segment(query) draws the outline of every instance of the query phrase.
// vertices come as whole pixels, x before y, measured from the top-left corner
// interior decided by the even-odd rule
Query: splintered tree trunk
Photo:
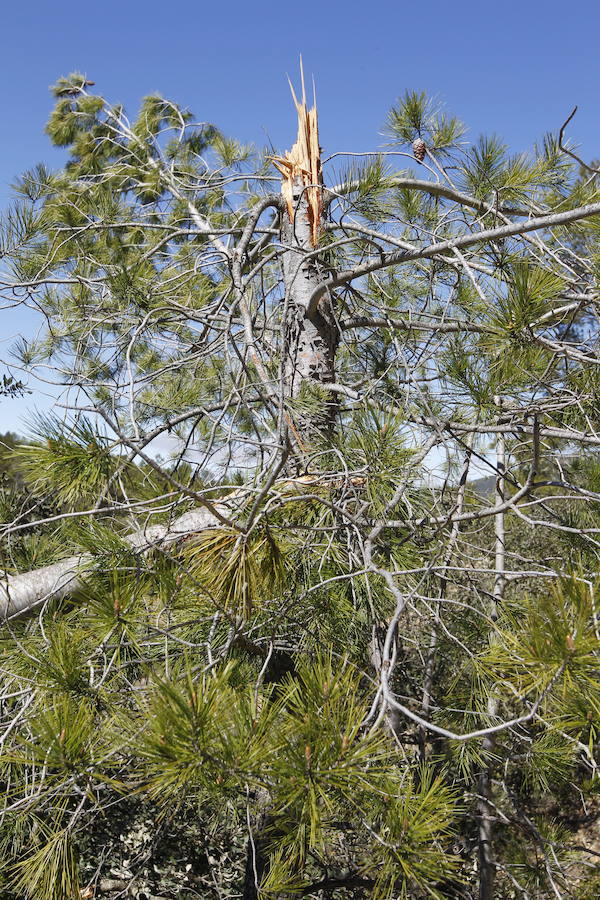
[[[302,103],[294,97],[298,114],[298,138],[292,149],[283,157],[274,158],[274,163],[282,174],[282,193],[287,211],[283,218],[282,232],[285,299],[284,304],[284,386],[285,400],[291,403],[292,416],[300,443],[306,438],[310,441],[331,431],[336,408],[335,394],[319,387],[335,381],[335,359],[339,338],[331,297],[327,291],[316,306],[310,301],[324,279],[315,251],[319,241],[323,211],[322,195],[323,189],[316,107],[307,108],[303,85]]]
[[[302,452],[319,439],[332,434],[337,406],[334,393],[322,387],[335,381],[335,360],[339,339],[339,333],[329,292],[325,292],[318,304],[311,303],[314,293],[322,286],[323,276],[315,250],[318,246],[323,212],[322,193],[322,179],[316,106],[308,110],[303,83],[302,102],[298,101],[292,89],[298,116],[298,138],[292,149],[283,157],[274,158],[273,162],[282,174],[282,194],[287,212],[283,216],[281,235],[283,247],[284,313],[283,381],[285,410],[285,419],[293,432],[294,441]],[[269,813],[268,791],[264,791],[250,825],[242,900],[257,900],[260,896],[260,882],[269,872],[269,834],[273,835],[275,823]]]

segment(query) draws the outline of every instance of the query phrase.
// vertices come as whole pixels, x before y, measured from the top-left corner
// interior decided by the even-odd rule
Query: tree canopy
[[[464,125],[421,93],[405,92],[389,113],[385,146],[369,154],[322,154],[315,106],[295,96],[298,138],[288,153],[249,148],[161,96],[146,96],[135,119],[92,90],[93,84],[77,73],[58,81],[47,134],[69,157],[60,172],[40,165],[20,177],[2,221],[0,285],[4,304],[32,308],[43,324],[35,339],[23,335],[13,346],[1,402],[41,381],[54,386],[55,410],[35,418],[28,436],[0,439],[2,538],[0,689],[0,889],[7,898],[146,897],[258,898],[590,898],[597,895],[600,693],[597,588],[600,523],[599,169],[578,157],[563,127],[526,154],[513,154],[498,136],[466,142]]]

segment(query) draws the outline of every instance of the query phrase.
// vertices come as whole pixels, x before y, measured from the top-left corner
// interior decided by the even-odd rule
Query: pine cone
[[[424,160],[426,153],[426,144],[420,137],[414,140],[412,147],[413,153],[415,157],[420,163]]]

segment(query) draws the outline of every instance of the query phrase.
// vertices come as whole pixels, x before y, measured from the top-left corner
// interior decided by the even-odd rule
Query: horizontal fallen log
[[[83,584],[86,569],[93,561],[93,555],[85,552],[70,556],[41,568],[26,573],[11,575],[6,573],[0,584],[0,621],[5,623],[36,613],[49,599],[60,599],[74,594]],[[177,542],[184,538],[218,526],[230,520],[233,510],[249,497],[247,488],[229,494],[223,501],[206,501],[206,506],[196,508],[187,512],[165,525],[149,525],[125,538],[125,543],[138,552],[143,553],[155,548],[164,548]],[[340,479],[324,479],[320,476],[307,475],[278,482],[279,494],[316,487],[318,485],[331,486]],[[350,479],[353,484],[362,483],[363,479]]]
[[[82,586],[85,569],[93,560],[91,553],[80,553],[27,573],[5,576],[0,586],[0,621],[8,622],[33,613],[54,597],[59,599],[73,594]],[[172,545],[183,538],[219,524],[218,519],[210,509],[198,508],[185,513],[167,525],[152,525],[133,533],[125,539],[130,547],[140,552],[146,552],[154,548]]]

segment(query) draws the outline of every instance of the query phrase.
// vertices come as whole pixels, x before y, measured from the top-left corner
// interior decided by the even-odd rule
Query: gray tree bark
[[[493,900],[496,871],[493,846],[495,812],[491,802],[492,790],[492,766],[488,763],[480,774],[478,782],[478,796],[479,831],[478,840],[479,862],[479,900]],[[495,517],[495,574],[492,607],[492,618],[496,620],[498,606],[503,600],[506,582],[505,571],[505,514],[503,509]],[[498,506],[505,504],[505,473],[506,467],[505,438],[504,434],[498,434],[496,444],[496,498]],[[496,734],[490,734],[483,738],[482,748],[485,754],[492,754],[495,748]],[[487,713],[491,717],[496,716],[498,709],[498,698],[492,693],[487,700]]]
[[[16,575],[5,575],[0,585],[0,621],[7,622],[33,613],[51,598],[60,598],[74,594],[82,585],[86,566],[90,566],[94,558],[88,552],[71,556],[52,564],[27,573]],[[220,524],[217,518],[209,509],[202,508],[187,512],[167,525],[152,525],[132,534],[126,539],[127,545],[140,552],[146,552],[154,548],[168,546],[189,535]],[[224,506],[222,512],[226,517],[229,512]]]
[[[312,413],[296,413],[295,419],[302,441],[302,433],[306,430],[309,440],[331,430],[337,406],[334,393],[327,392],[326,396],[311,395],[310,386],[335,382],[335,361],[339,338],[339,332],[330,295],[325,293],[315,308],[309,309],[310,299],[323,281],[323,275],[314,253],[313,234],[308,197],[308,191],[301,178],[294,178],[292,188],[294,215],[291,220],[284,216],[282,238],[285,248],[282,259],[285,291],[285,313],[284,320],[285,336],[284,385],[286,399],[306,401],[306,405],[321,407]]]

